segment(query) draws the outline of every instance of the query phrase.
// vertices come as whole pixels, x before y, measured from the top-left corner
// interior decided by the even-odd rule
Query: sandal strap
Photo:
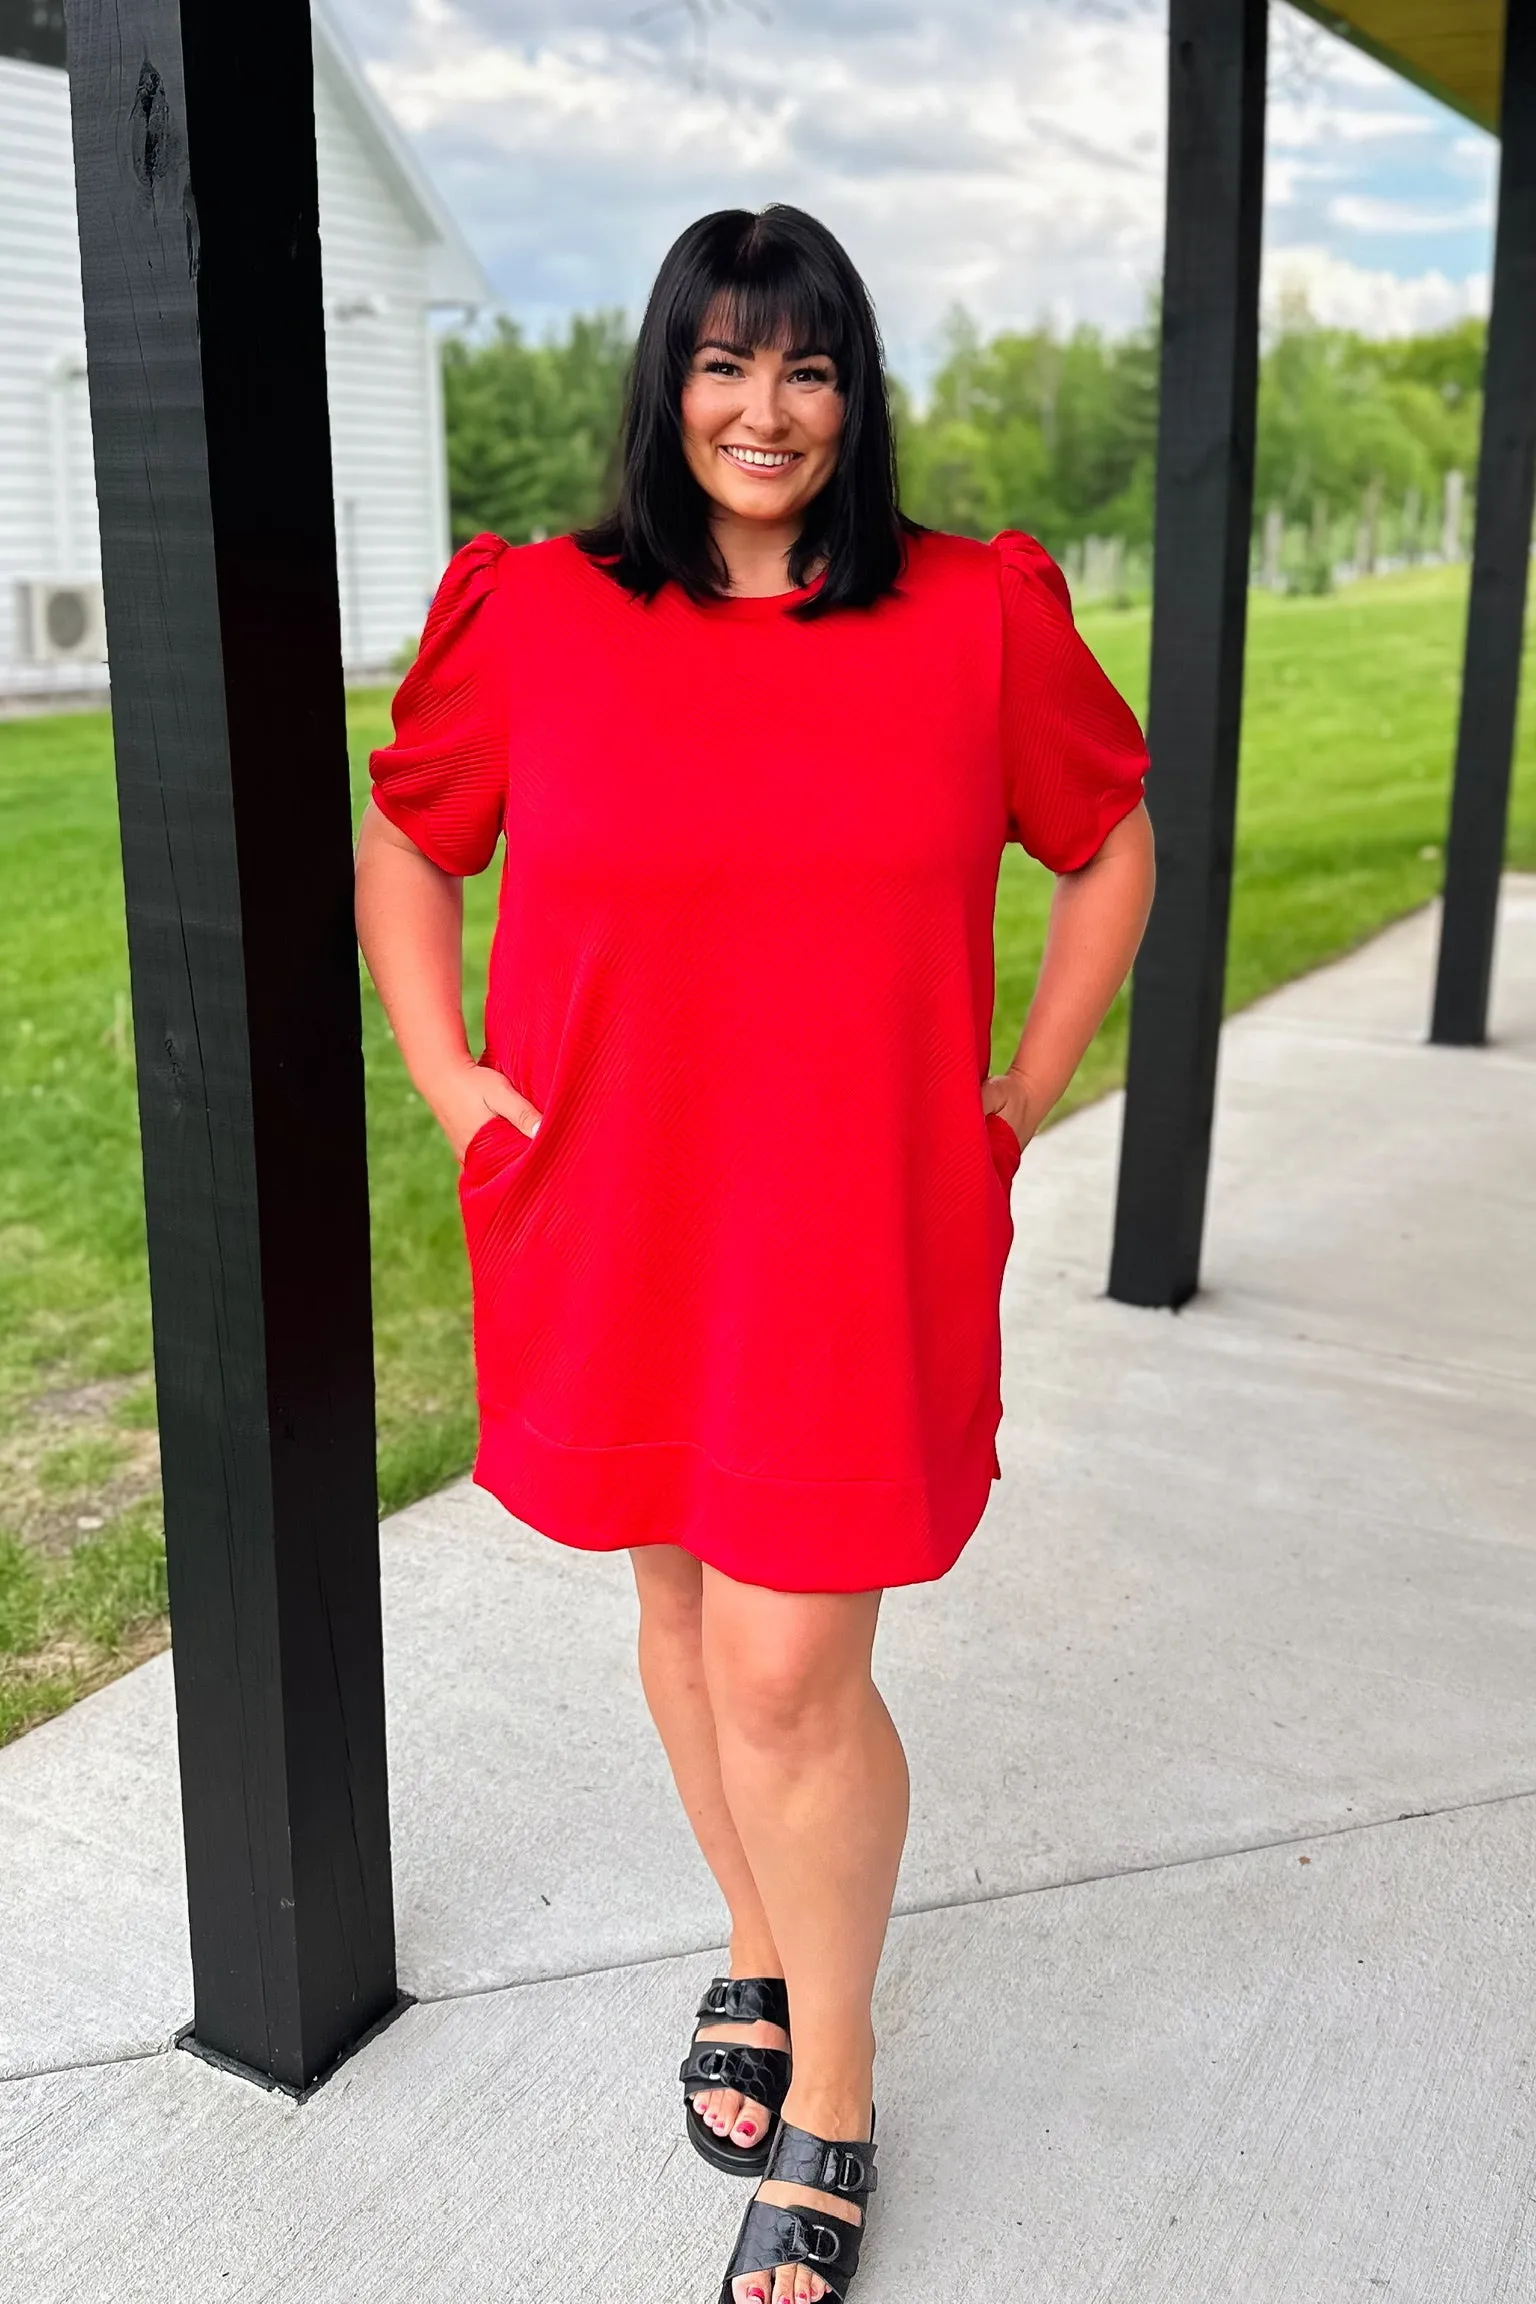
[[[755,2198],[747,2209],[721,2294],[729,2298],[734,2280],[749,2272],[768,2271],[785,2264],[812,2268],[826,2284],[829,2294],[843,2304],[846,2288],[856,2271],[863,2234],[862,2226],[823,2211],[800,2207],[780,2207]]]
[[[781,2121],[771,2152],[764,2179],[796,2184],[847,2199],[861,2206],[878,2185],[873,2141],[842,2141],[825,2139]]]
[[[789,2007],[786,1987],[783,1978],[738,1978],[718,1977],[712,1980],[699,2005],[697,2015],[700,2022],[769,2022],[789,2031]]]
[[[680,2069],[679,2079],[688,2090],[722,2088],[736,2091],[777,2113],[790,2084],[790,2055],[784,2050],[763,2049],[740,2043],[695,2040]]]

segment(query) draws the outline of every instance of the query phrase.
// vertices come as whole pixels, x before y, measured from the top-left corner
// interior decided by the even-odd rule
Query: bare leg
[[[784,1594],[740,1584],[706,1567],[703,1572],[704,1661],[725,1795],[783,1962],[793,2018],[795,2065],[785,2119],[829,2139],[868,2137],[874,2060],[871,2000],[907,1825],[908,1781],[902,1745],[869,1672],[880,1594]],[[827,2291],[810,2271],[766,2267],[736,2283],[738,2304],[754,2296],[812,2304]],[[782,2205],[803,2204],[857,2218],[848,2204],[801,2188],[766,2184],[761,2196]]]
[[[784,1974],[770,1928],[722,1788],[714,1720],[704,1679],[701,1624],[702,1570],[698,1561],[677,1546],[649,1546],[630,1553],[640,1600],[639,1662],[642,1685],[686,1814],[730,1913],[730,1974],[741,1976],[779,1976]],[[745,2146],[760,2141],[769,2115],[766,2108],[730,2090],[712,2090],[694,2097],[695,2108],[717,2134]],[[705,2026],[700,2037],[778,2048],[789,2046],[783,2030],[771,2024]]]

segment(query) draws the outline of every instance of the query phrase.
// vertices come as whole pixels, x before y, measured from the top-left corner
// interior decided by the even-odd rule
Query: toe
[[[737,2277],[733,2282],[733,2297],[736,2304],[768,2304],[772,2278],[767,2273],[754,2273]]]
[[[721,2138],[728,2137],[742,2109],[742,2099],[738,2091],[714,2091],[711,2110],[708,2116],[711,2125]]]
[[[745,2099],[730,2130],[731,2140],[741,2147],[753,2147],[759,2142],[764,2132],[768,2116],[764,2107]]]
[[[773,2304],[792,2304],[795,2274],[793,2266],[780,2266],[777,2272],[773,2289]]]

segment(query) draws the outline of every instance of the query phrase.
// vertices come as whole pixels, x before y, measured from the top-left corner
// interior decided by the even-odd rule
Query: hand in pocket
[[[436,1117],[461,1164],[470,1140],[493,1114],[503,1116],[527,1136],[535,1134],[542,1118],[537,1109],[513,1087],[503,1074],[486,1065],[470,1063],[437,1088],[429,1099]]]

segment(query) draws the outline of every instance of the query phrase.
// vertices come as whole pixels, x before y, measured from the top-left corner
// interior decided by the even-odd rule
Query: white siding
[[[441,413],[431,363],[436,359],[427,307],[432,246],[369,150],[335,80],[341,68],[322,48],[317,55],[316,100],[328,359],[344,655],[351,669],[382,667],[420,625],[447,552]],[[24,659],[16,589],[25,580],[86,581],[99,574],[99,547],[83,366],[84,344],[66,78],[61,71],[0,59],[0,682]]]
[[[436,516],[442,428],[428,387],[428,248],[382,177],[340,101],[323,52],[317,57],[316,114],[341,606],[345,656],[350,663],[386,663],[404,640],[418,633],[447,549]]]
[[[66,76],[56,69],[0,58],[0,668],[20,659],[23,639],[18,620],[18,586],[26,580],[85,581],[99,574],[99,553],[83,374],[84,344]]]

